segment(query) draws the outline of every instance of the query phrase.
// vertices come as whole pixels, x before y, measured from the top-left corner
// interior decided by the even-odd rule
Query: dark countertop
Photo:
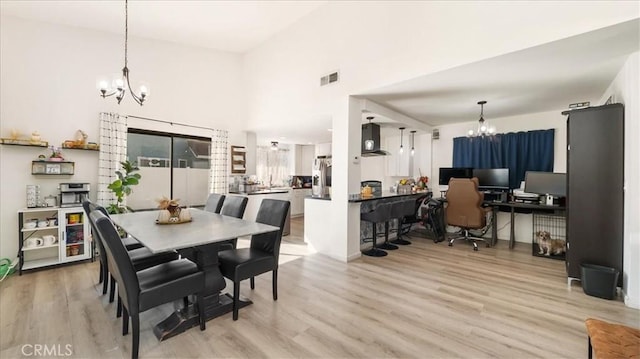
[[[382,193],[377,193],[370,196],[365,197],[360,194],[357,198],[349,199],[349,202],[358,202],[373,201],[382,199],[400,197],[420,195],[426,194],[429,192],[421,192],[404,194],[400,194],[387,191],[383,191]]]
[[[331,200],[331,196],[330,195],[326,195],[322,197],[305,196],[305,199],[309,199],[322,200]]]
[[[260,190],[247,193],[234,191],[230,191],[229,194],[250,195],[257,195],[285,193],[287,193],[290,191],[287,189],[281,189],[275,190],[277,189],[272,189],[270,190]]]

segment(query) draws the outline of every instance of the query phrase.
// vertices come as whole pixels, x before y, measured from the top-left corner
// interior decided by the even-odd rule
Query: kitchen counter
[[[309,199],[322,200],[331,200],[331,196],[329,195],[324,195],[326,196],[319,197],[309,196],[305,196],[305,199]]]
[[[419,195],[423,194],[427,194],[429,192],[419,192],[403,194],[400,194],[388,191],[384,191],[381,193],[375,193],[370,196],[364,196],[360,195],[357,197],[349,199],[349,202],[362,202],[379,200],[383,199],[401,197]]]
[[[288,189],[273,189],[269,190],[262,190],[249,193],[229,192],[229,196],[234,195],[247,196],[248,200],[243,219],[253,221],[255,221],[261,204],[264,199],[273,199],[287,201],[291,201],[291,195]],[[290,211],[288,212],[283,231],[283,236],[289,235],[290,231]]]
[[[290,189],[267,189],[263,190],[260,190],[247,193],[243,192],[233,191],[229,191],[230,194],[249,195],[271,194],[288,193]]]

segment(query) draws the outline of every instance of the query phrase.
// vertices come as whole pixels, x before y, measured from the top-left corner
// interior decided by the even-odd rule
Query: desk
[[[497,240],[497,213],[500,208],[509,208],[510,212],[510,229],[509,248],[512,249],[515,244],[515,208],[530,209],[533,211],[550,212],[558,213],[556,212],[564,212],[565,208],[564,206],[554,205],[549,205],[515,202],[501,202],[485,201],[484,204],[492,207],[492,242],[495,244]]]
[[[160,253],[176,249],[183,256],[195,262],[205,275],[205,316],[207,320],[214,318],[231,311],[233,300],[228,294],[220,295],[221,290],[225,288],[226,283],[218,267],[218,251],[219,243],[234,238],[269,232],[278,231],[278,227],[216,214],[191,208],[192,222],[179,224],[155,224],[159,211],[149,211],[112,215],[113,222],[139,241],[153,253]],[[154,328],[154,332],[160,341],[180,333],[193,326],[198,325],[197,306],[191,305],[185,309],[176,311]],[[251,304],[250,300],[242,303],[241,307]]]

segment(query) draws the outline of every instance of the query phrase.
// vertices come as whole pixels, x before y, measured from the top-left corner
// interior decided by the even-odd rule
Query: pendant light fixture
[[[399,152],[401,154],[403,154],[404,151],[403,146],[403,132],[405,128],[406,127],[401,127],[399,128],[401,132],[401,142]]]
[[[375,141],[371,138],[364,140],[364,144],[365,150],[370,151],[374,149]],[[366,118],[369,122],[369,125],[371,125],[371,121],[375,118],[372,116],[370,116]],[[369,133],[371,133],[370,131]]]
[[[135,101],[142,106],[148,94],[149,90],[146,85],[141,85],[139,89],[139,94],[136,94],[132,89],[130,84],[127,54],[128,56],[128,0],[125,0],[125,35],[124,58],[124,67],[122,70],[122,78],[117,78],[113,80],[111,88],[106,80],[99,81],[98,85],[101,96],[104,98],[115,95],[119,105],[128,90]]]
[[[469,137],[474,136],[479,136],[492,135],[495,131],[495,129],[489,127],[489,123],[484,119],[483,114],[483,106],[488,102],[483,100],[484,101],[480,101],[476,104],[479,104],[481,106],[481,110],[480,117],[478,121],[478,127],[476,131],[474,132],[473,130],[469,130],[468,135]]]
[[[278,146],[278,142],[276,141],[271,141],[271,145],[270,149],[273,151],[277,151],[279,147]]]
[[[411,136],[411,153],[410,151],[411,156],[414,156],[415,152],[415,146],[414,148],[415,142],[415,136],[416,130],[412,130],[411,132],[410,130]]]

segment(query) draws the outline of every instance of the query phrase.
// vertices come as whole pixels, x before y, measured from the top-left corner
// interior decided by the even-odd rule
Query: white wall
[[[640,92],[639,88],[640,68],[639,53],[637,52],[630,56],[623,67],[604,94],[599,104],[603,104],[612,95],[615,102],[625,104],[625,158],[624,162],[625,174],[624,223],[623,288],[625,292],[625,305],[640,309],[640,176],[640,118]]]
[[[278,123],[286,124],[295,121],[313,122],[313,118],[331,118],[334,169],[332,211],[335,233],[327,239],[333,242],[331,248],[345,248],[343,242],[356,243],[354,227],[358,219],[353,208],[343,209],[348,193],[357,191],[361,174],[360,163],[352,158],[359,154],[361,113],[346,114],[352,106],[345,106],[348,96],[442,70],[579,34],[632,19],[637,17],[639,6],[636,2],[619,2],[613,6],[608,2],[464,2],[331,2],[315,11],[245,56],[245,74],[248,97],[248,125],[258,128]],[[319,87],[319,77],[337,68],[340,72],[340,82],[331,86]],[[326,131],[327,123],[316,123],[316,131]],[[353,252],[337,255],[343,259],[352,258]]]
[[[613,6],[608,2],[583,1],[525,2],[498,2],[476,1],[440,2],[427,1],[416,2],[379,1],[375,2],[345,2],[335,1],[321,7],[245,56],[245,75],[249,101],[249,125],[256,128],[266,128],[274,123],[288,124],[300,121],[317,122],[317,131],[326,131],[327,124],[314,120],[320,117],[335,118],[331,110],[336,99],[363,92],[446,69],[575,35],[635,18],[638,13],[638,3],[618,2]],[[319,80],[322,75],[336,69],[340,70],[340,83],[319,87]]]
[[[89,136],[88,141],[98,142],[98,113],[112,112],[230,130],[230,143],[244,142],[245,118],[244,114],[245,102],[241,80],[242,61],[239,55],[180,45],[163,41],[129,38],[129,64],[132,86],[141,81],[148,82],[151,90],[148,102],[141,108],[129,96],[118,106],[114,98],[102,99],[98,94],[95,83],[99,76],[118,73],[123,66],[123,36],[78,28],[53,25],[3,16],[0,22],[0,135],[8,138],[10,129],[18,129],[24,134],[39,131],[43,139],[58,146],[66,139],[72,139],[77,129],[83,129]],[[63,151],[68,160],[76,161],[74,176],[57,177],[34,176],[30,174],[30,162],[45,150],[37,148],[1,145],[0,150],[0,257],[15,258],[17,251],[17,210],[26,206],[25,184],[40,184],[44,195],[57,194],[57,185],[61,182],[91,182],[94,201],[97,184],[97,152],[70,150]],[[146,121],[137,121],[149,128],[184,133],[193,130],[182,126],[164,126]],[[195,134],[208,136],[200,130]]]

